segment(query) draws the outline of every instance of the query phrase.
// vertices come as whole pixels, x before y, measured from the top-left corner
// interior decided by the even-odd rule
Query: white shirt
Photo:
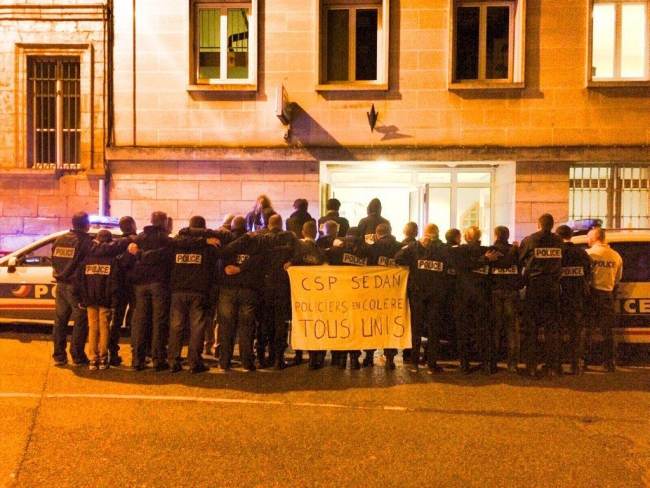
[[[608,291],[612,291],[614,287],[620,280],[622,276],[623,265],[621,256],[608,245],[601,242],[595,242],[592,247],[586,250],[592,260],[592,270],[591,287],[598,290]]]

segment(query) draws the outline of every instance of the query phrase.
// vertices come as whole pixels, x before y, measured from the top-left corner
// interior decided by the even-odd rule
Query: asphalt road
[[[343,372],[330,367],[311,373],[305,365],[280,372],[269,371],[192,374],[148,371],[134,372],[125,367],[91,372],[87,368],[55,367],[50,357],[52,346],[45,334],[0,331],[0,486],[45,487],[290,486],[472,487],[554,487],[650,487],[650,367],[621,367],[615,375],[596,370],[580,377],[565,376],[555,380],[533,380],[503,371],[489,378],[476,373],[466,377],[449,364],[442,375],[412,374],[399,365],[396,371],[387,373],[380,362],[372,369]]]

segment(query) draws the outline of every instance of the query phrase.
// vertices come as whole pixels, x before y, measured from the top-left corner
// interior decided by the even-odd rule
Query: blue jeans
[[[67,325],[72,317],[74,323],[70,348],[70,352],[73,362],[78,363],[83,363],[88,359],[85,353],[85,346],[88,335],[88,320],[86,310],[79,308],[73,295],[73,285],[59,282],[56,287],[55,308],[55,317],[53,331],[53,336],[54,350],[53,357],[55,361],[62,361],[67,360],[67,355],[66,351],[67,343]]]

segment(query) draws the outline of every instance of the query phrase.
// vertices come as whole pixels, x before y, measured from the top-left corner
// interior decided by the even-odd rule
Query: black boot
[[[341,353],[339,358],[338,367],[339,369],[344,370],[346,369],[347,365],[347,353]]]

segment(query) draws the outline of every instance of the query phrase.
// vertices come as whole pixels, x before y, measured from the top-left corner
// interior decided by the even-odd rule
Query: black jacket
[[[118,278],[120,274],[120,266],[124,263],[119,260],[117,256],[125,251],[130,241],[126,239],[122,239],[111,242],[100,244],[94,241],[78,269],[74,287],[75,300],[85,306],[93,306],[108,308],[114,308],[116,304],[115,297],[117,290],[120,285]]]
[[[189,292],[207,294],[217,279],[217,270],[216,247],[207,244],[206,239],[215,235],[207,229],[195,229],[185,228],[180,230],[173,241],[172,266],[170,284],[172,292]]]
[[[365,242],[362,237],[348,236],[342,239],[342,245],[330,247],[326,252],[327,258],[330,264],[335,265],[345,265],[368,266],[369,256],[368,246]]]
[[[303,226],[305,222],[312,221],[316,223],[314,218],[306,211],[298,210],[293,213],[290,216],[286,221],[286,230],[294,233],[297,237],[301,239],[304,237],[302,231]]]
[[[168,283],[171,270],[172,240],[169,236],[167,230],[160,227],[146,226],[141,233],[136,236],[133,241],[138,247],[137,261],[134,266],[132,274],[134,285],[139,285],[155,283]]]
[[[487,295],[490,291],[489,260],[485,255],[489,248],[480,245],[477,241],[470,244],[464,244],[452,249],[453,266],[456,270],[456,294],[463,299],[487,299]]]
[[[489,249],[499,251],[502,255],[490,264],[491,285],[493,290],[517,291],[523,287],[521,276],[521,269],[519,265],[519,256],[518,249],[506,242],[496,241]]]
[[[560,281],[562,296],[574,300],[584,300],[589,292],[590,286],[592,262],[587,251],[571,242],[564,242],[562,246],[562,276]]]
[[[377,239],[371,247],[370,245],[368,250],[369,254],[369,265],[378,266],[395,266],[395,256],[398,251],[400,251],[403,246],[397,241],[395,237],[391,235],[381,237],[378,241]]]
[[[366,217],[361,219],[358,224],[359,232],[360,230],[362,236],[368,244],[374,242],[374,237],[375,231],[377,226],[381,224],[386,224],[390,225],[390,222],[379,214],[375,213],[371,213]]]
[[[546,282],[559,282],[561,276],[563,240],[558,236],[550,231],[539,231],[523,239],[520,246],[519,253],[520,265],[524,266],[524,278],[526,285],[537,280],[542,280]]]
[[[266,258],[264,268],[264,285],[266,289],[289,289],[289,276],[283,266],[299,251],[299,240],[293,232],[272,229],[265,235],[259,236],[260,242],[264,250]]]
[[[259,290],[263,284],[265,256],[263,246],[260,235],[253,236],[244,233],[236,235],[234,240],[226,246],[216,250],[217,257],[221,259],[219,278],[220,287],[225,288],[243,288],[255,290]],[[227,275],[225,271],[226,267],[232,265],[239,267],[241,271],[233,275]]]
[[[325,249],[320,248],[316,241],[307,240],[301,240],[299,243],[299,251],[291,260],[292,265],[323,265],[326,261]]]
[[[52,258],[53,276],[56,281],[62,283],[72,283],[75,277],[80,264],[93,244],[93,239],[88,233],[74,230],[70,230],[69,232],[59,237],[54,241],[52,249]]]
[[[447,248],[440,240],[433,240],[426,246],[416,240],[400,249],[395,256],[395,260],[398,265],[409,266],[408,289],[410,293],[430,294],[441,295],[446,291],[447,283],[447,275],[446,271],[449,266],[449,256]]]
[[[337,222],[339,225],[337,236],[340,237],[345,237],[347,233],[350,226],[348,219],[340,216],[338,211],[330,210],[324,215],[319,218],[318,223],[319,232],[319,236],[324,236],[323,227],[324,223],[331,220]]]

